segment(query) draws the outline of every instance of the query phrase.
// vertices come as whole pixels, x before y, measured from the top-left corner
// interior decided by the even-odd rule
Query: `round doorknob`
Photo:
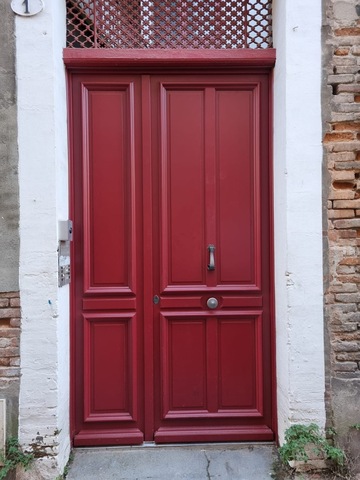
[[[210,297],[207,301],[207,307],[210,309],[216,309],[218,306],[218,300],[216,298],[212,297]]]

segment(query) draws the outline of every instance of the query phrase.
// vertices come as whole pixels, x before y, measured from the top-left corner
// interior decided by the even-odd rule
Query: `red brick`
[[[353,210],[348,210],[344,209],[342,210],[330,210],[328,214],[328,217],[331,219],[347,218],[351,218],[355,217],[355,211]]]
[[[20,298],[10,298],[10,306],[13,307],[20,307]]]
[[[12,318],[11,320],[10,318],[10,323],[11,327],[19,327],[21,326],[21,322],[20,318]]]
[[[360,199],[356,200],[335,200],[333,201],[333,205],[335,209],[355,209],[360,208]]]
[[[327,133],[324,138],[324,142],[337,142],[347,140],[354,140],[354,134],[352,133],[342,132],[344,133]]]
[[[332,125],[333,130],[336,131],[358,131],[360,128],[360,122],[340,122],[340,123]]]
[[[360,263],[360,257],[348,257],[343,259],[338,263],[341,265],[359,265]]]
[[[5,309],[0,309],[0,318],[6,319],[7,318],[19,318],[20,316],[20,309],[18,308],[3,308]]]
[[[19,292],[0,292],[0,298],[5,298],[3,297],[10,298],[19,297]]]
[[[17,347],[9,347],[5,349],[3,349],[2,356],[5,357],[18,357],[20,353],[20,349]]]
[[[348,27],[344,28],[336,29],[334,32],[336,36],[359,36],[360,34],[360,28],[358,27]]]
[[[334,53],[337,56],[345,56],[349,54],[350,48],[348,47],[340,47],[336,49]]]
[[[339,231],[338,233],[341,239],[342,238],[348,239],[351,238],[355,238],[357,237],[357,233],[356,230],[342,230],[344,231]]]

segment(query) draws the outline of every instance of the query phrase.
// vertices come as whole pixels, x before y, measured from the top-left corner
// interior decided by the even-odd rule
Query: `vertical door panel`
[[[189,316],[185,318],[172,315],[161,317],[162,335],[161,341],[162,363],[163,369],[161,373],[163,379],[162,392],[163,414],[165,416],[181,412],[186,415],[190,412],[207,409],[207,397],[206,388],[207,380],[206,323],[205,319],[193,318]]]
[[[253,285],[259,287],[260,277],[258,266],[261,262],[261,255],[259,238],[260,233],[257,227],[259,199],[259,154],[256,146],[258,131],[256,123],[258,115],[256,111],[257,90],[253,87],[245,89],[216,90],[216,106],[217,110],[216,129],[217,171],[218,192],[217,203],[219,273],[218,278],[219,284]]]
[[[263,392],[262,379],[262,339],[261,316],[245,313],[231,318],[219,318],[219,368],[218,372],[219,390],[219,411],[224,412],[240,413],[251,412],[260,415],[262,411],[261,401]]]
[[[135,316],[110,314],[105,315],[89,314],[84,317],[85,326],[84,333],[84,349],[85,363],[84,375],[85,395],[84,401],[85,411],[85,422],[98,421],[116,421],[133,420],[137,413],[135,404],[136,390],[133,375],[133,369],[136,362],[136,337],[132,328],[136,321]]]
[[[131,84],[122,89],[110,90],[100,86],[91,86],[83,91],[84,101],[83,119],[85,127],[84,164],[83,170],[84,182],[84,276],[85,290],[113,290],[134,289],[135,285],[134,273],[136,264],[132,223],[133,199],[131,172],[134,145],[132,141],[133,132],[132,115],[134,98]]]
[[[162,135],[161,153],[162,171],[162,203],[161,207],[163,231],[162,235],[161,256],[162,290],[169,286],[177,285],[204,284],[205,280],[203,249],[204,241],[205,209],[204,192],[205,188],[204,155],[204,133],[205,129],[204,118],[204,92],[196,90],[173,90],[163,89],[161,98],[163,114],[161,125]],[[198,225],[203,225],[199,230]]]

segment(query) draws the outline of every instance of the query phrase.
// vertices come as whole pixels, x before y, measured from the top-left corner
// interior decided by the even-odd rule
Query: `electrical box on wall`
[[[73,225],[71,220],[62,220],[58,222],[58,237],[59,241],[72,241],[72,239]]]
[[[58,250],[58,283],[59,287],[69,284],[71,279],[70,262],[70,251],[69,242],[61,241],[60,240]]]

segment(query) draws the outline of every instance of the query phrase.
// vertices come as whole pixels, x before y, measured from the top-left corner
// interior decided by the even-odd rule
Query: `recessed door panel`
[[[134,271],[136,267],[132,222],[134,187],[132,166],[134,154],[133,135],[133,88],[131,84],[111,89],[93,85],[83,88],[85,138],[83,154],[84,158],[83,168],[84,200],[84,270],[85,290],[95,291],[99,289],[111,291],[127,289],[134,290],[135,284]]]
[[[203,247],[205,239],[205,138],[205,114],[204,110],[205,92],[201,89],[178,89],[161,86],[161,107],[162,111],[161,126],[161,159],[162,175],[161,179],[162,201],[161,208],[163,229],[162,233],[161,256],[162,290],[168,286],[179,285],[201,285],[205,283],[205,277]]]
[[[190,412],[207,410],[207,340],[206,319],[188,316],[184,317],[172,315],[161,317],[162,329],[161,336],[162,368],[161,375],[163,380],[162,385],[163,396],[162,401],[164,418],[168,415],[179,413],[186,415]]]
[[[91,314],[84,317],[85,326],[84,333],[84,354],[85,358],[84,381],[84,388],[85,396],[84,400],[85,422],[98,421],[115,421],[134,420],[134,412],[136,416],[136,388],[134,388],[134,366],[136,362],[136,335],[134,335],[134,326],[136,319],[134,315],[105,314],[101,315]]]
[[[259,122],[258,85],[248,87],[216,90],[216,116],[217,190],[217,210],[219,254],[219,271],[218,282],[222,285],[239,285],[250,286],[259,288],[261,275],[259,265],[261,265],[260,232],[259,223],[260,187],[259,150],[257,146],[259,142]]]
[[[263,385],[262,378],[262,334],[261,315],[244,313],[219,319],[218,334],[219,355],[218,359],[219,405],[219,411],[231,414],[246,414],[250,412],[261,414],[262,410]]]

